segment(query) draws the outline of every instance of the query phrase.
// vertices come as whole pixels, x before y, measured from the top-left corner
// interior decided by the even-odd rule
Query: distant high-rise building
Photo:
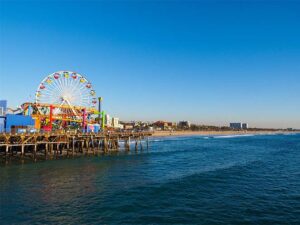
[[[230,123],[230,128],[235,129],[242,129],[242,123],[238,122],[233,122],[235,123]]]
[[[234,123],[230,123],[230,128],[235,129],[248,129],[248,124],[247,123],[235,122]]]
[[[248,129],[248,123],[243,123],[242,125],[242,129]]]
[[[0,116],[5,116],[7,108],[7,100],[0,100]]]

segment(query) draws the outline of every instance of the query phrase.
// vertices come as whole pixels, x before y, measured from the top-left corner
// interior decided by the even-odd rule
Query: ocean
[[[151,138],[149,150],[113,153],[97,157],[84,157],[73,159],[66,159],[6,166],[0,167],[0,224],[273,224],[300,224],[300,134],[293,135],[259,135],[237,136],[204,136]]]

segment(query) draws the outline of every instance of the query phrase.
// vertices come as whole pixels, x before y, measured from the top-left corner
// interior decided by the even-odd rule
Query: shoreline
[[[154,131],[152,135],[152,137],[158,137],[177,136],[202,136],[221,135],[240,135],[255,134],[257,135],[262,134],[260,135],[269,134],[291,134],[295,133],[296,134],[300,133],[299,131],[294,131],[296,132],[290,131]]]

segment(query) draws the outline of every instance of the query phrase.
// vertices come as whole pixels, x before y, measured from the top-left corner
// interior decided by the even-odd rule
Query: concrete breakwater
[[[148,148],[149,144],[149,139],[147,138],[153,134],[149,132],[114,132],[109,133],[105,133],[72,134],[51,133],[15,134],[0,133],[0,155],[1,163],[7,164],[11,161],[21,160],[21,163],[25,159],[29,159],[35,161],[39,160],[58,159],[64,157],[71,157],[89,155],[98,155],[102,153],[106,153],[112,151],[118,151],[124,149],[126,151],[130,151],[130,143],[133,143],[135,151]],[[121,143],[123,143],[123,148],[122,148]],[[143,144],[142,140],[146,142]]]

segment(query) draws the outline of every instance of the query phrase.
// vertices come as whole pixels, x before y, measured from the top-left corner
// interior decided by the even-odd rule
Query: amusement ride
[[[86,129],[87,124],[102,124],[102,128],[104,124],[101,118],[104,119],[104,112],[101,111],[101,104],[102,98],[97,98],[96,93],[90,81],[88,80],[82,75],[78,73],[70,71],[59,71],[46,76],[40,83],[35,94],[35,103],[24,103],[22,107],[24,114],[31,115],[35,122],[35,128],[49,131],[56,129]],[[96,108],[98,102],[98,111]]]

